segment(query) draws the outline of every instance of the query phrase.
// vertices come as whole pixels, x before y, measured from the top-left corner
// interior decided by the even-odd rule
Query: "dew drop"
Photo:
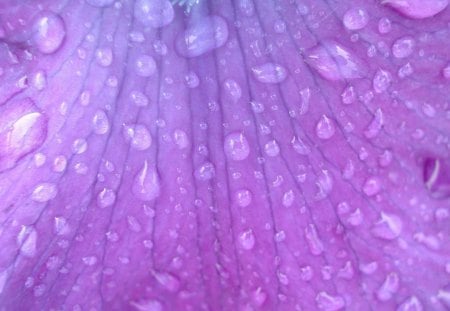
[[[45,71],[41,70],[39,70],[33,74],[31,78],[31,82],[35,89],[39,91],[43,90],[47,85],[47,77]]]
[[[318,235],[317,232],[316,228],[314,224],[308,224],[308,225],[304,230],[306,240],[311,254],[317,256],[323,253],[324,249],[324,248],[323,244]]]
[[[203,181],[207,181],[215,177],[215,168],[213,164],[209,162],[204,162],[200,167],[195,170],[194,175],[198,180]]]
[[[264,146],[265,154],[271,157],[275,157],[279,155],[280,151],[280,149],[277,142],[274,140],[267,142]]]
[[[419,299],[415,296],[411,296],[404,301],[397,307],[396,311],[423,311],[424,309],[423,305],[422,304]]]
[[[282,66],[278,64],[272,63],[266,63],[261,65],[256,66],[251,69],[254,76],[259,82],[264,83],[269,83],[273,84],[282,82],[286,79],[287,75],[286,69]]]
[[[241,246],[244,250],[250,250],[254,248],[255,244],[255,239],[253,231],[250,229],[248,229],[240,234],[239,237],[239,242]]]
[[[289,190],[283,194],[282,201],[283,206],[288,207],[292,206],[293,202],[294,204],[295,196],[293,190]]]
[[[175,129],[173,133],[173,138],[175,143],[180,150],[183,149],[187,148],[189,145],[189,138],[187,134],[184,130],[179,129]]]
[[[382,212],[381,215],[381,219],[374,224],[371,230],[371,232],[375,237],[386,240],[393,240],[400,236],[403,228],[403,223],[399,216]]]
[[[153,57],[145,54],[137,57],[134,63],[135,67],[135,71],[138,76],[145,77],[149,77],[155,74],[157,68],[156,63]]]
[[[342,103],[346,105],[348,105],[352,103],[356,100],[356,93],[354,87],[350,85],[351,86],[347,86],[341,94]]]
[[[343,17],[343,23],[345,27],[349,30],[358,30],[362,29],[368,24],[369,20],[369,15],[367,11],[363,9],[359,8],[352,8],[345,12],[345,13]]]
[[[414,19],[422,19],[431,17],[443,11],[448,5],[448,0],[430,0],[426,1],[420,0],[384,0],[383,3],[393,8],[397,11],[409,18]]]
[[[327,293],[327,292],[322,291],[317,294],[316,299],[315,297],[317,307],[321,310],[328,311],[336,311],[344,309],[346,305],[344,298],[340,296],[334,296]]]
[[[39,13],[33,24],[33,35],[32,39],[35,45],[40,52],[44,54],[51,54],[57,51],[62,45],[66,35],[65,24],[62,18],[54,13],[48,11],[44,11]]]
[[[140,171],[136,175],[133,181],[132,190],[133,194],[138,198],[144,201],[151,201],[158,197],[160,193],[160,186],[159,177],[157,172],[155,168],[148,165],[147,160],[145,160],[143,166]]]
[[[225,153],[228,158],[235,161],[240,161],[245,160],[249,156],[250,152],[250,147],[248,141],[246,137],[243,133],[238,132],[234,132],[229,134],[225,137],[224,148]]]
[[[335,128],[334,121],[326,116],[327,115],[322,115],[319,121],[317,122],[316,127],[316,134],[318,138],[325,140],[329,139],[334,136],[335,132]]]
[[[400,281],[399,277],[397,273],[393,272],[388,274],[383,283],[376,293],[377,297],[380,301],[389,301],[398,290],[400,285]]]
[[[133,91],[131,91],[129,95],[133,103],[138,107],[144,107],[148,106],[149,102],[149,99],[143,92],[135,90]]]
[[[383,113],[379,107],[375,112],[375,114],[371,122],[366,129],[365,128],[364,134],[366,138],[371,139],[377,136],[381,130],[383,126],[384,122],[384,118]]]
[[[167,0],[136,0],[134,7],[134,17],[145,26],[149,26],[154,28],[158,28],[163,27],[169,24],[173,21],[174,17],[174,10],[172,4]]]
[[[200,81],[198,75],[194,72],[190,71],[192,72],[188,72],[185,76],[185,81],[187,86],[192,89],[198,87],[200,83]]]
[[[103,67],[107,67],[111,65],[113,60],[113,53],[111,48],[107,47],[102,47],[104,48],[100,48],[96,49],[95,53],[95,57],[98,64]]]
[[[48,182],[44,182],[39,184],[34,188],[34,189],[31,196],[31,199],[37,202],[42,203],[47,202],[55,198],[58,192],[58,190],[56,184]]]
[[[384,34],[386,34],[390,32],[392,28],[392,24],[390,20],[386,17],[382,17],[378,22],[378,29],[379,33]]]
[[[93,130],[95,134],[100,135],[106,134],[109,130],[110,126],[108,118],[106,114],[103,110],[97,110],[94,115],[92,121]]]
[[[149,131],[145,125],[140,124],[136,124],[133,126],[124,126],[123,130],[123,134],[126,141],[130,143],[133,148],[140,151],[144,151],[150,148],[152,144],[152,137]]]
[[[373,88],[376,93],[381,93],[387,90],[391,84],[392,80],[392,75],[387,71],[380,69],[378,70],[377,70],[373,78],[372,84]]]
[[[20,231],[17,237],[17,244],[20,248],[20,250],[21,254],[27,257],[34,257],[36,253],[36,248],[37,238],[38,236],[36,230],[30,227],[24,226],[22,226]]]
[[[397,58],[405,58],[411,55],[413,52],[415,45],[415,41],[412,37],[408,36],[406,36],[398,39],[393,43],[392,48],[392,54]]]
[[[241,189],[235,192],[235,200],[239,207],[246,207],[250,205],[252,201],[252,193],[247,189]]]
[[[72,144],[72,152],[76,154],[80,154],[85,153],[88,147],[87,141],[83,138],[77,138]]]
[[[101,208],[105,208],[111,206],[115,203],[116,199],[116,195],[114,191],[111,189],[105,188],[98,194],[97,199],[97,205]]]
[[[397,74],[398,77],[402,79],[411,75],[414,73],[414,70],[411,64],[409,62],[407,63],[398,69]]]
[[[233,102],[237,102],[242,96],[242,90],[240,86],[235,80],[231,79],[226,79],[223,84],[223,86],[227,93],[230,95]]]

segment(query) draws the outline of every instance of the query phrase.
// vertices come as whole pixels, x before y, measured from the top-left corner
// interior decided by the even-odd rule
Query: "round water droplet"
[[[185,75],[185,79],[186,85],[190,88],[195,88],[199,86],[200,82],[199,78],[195,72],[190,72]]]
[[[264,147],[265,152],[268,156],[273,157],[278,156],[280,152],[280,149],[277,142],[274,140],[272,140],[265,144]]]
[[[149,131],[145,125],[137,124],[133,126],[124,126],[123,134],[126,141],[130,143],[133,148],[137,150],[142,151],[146,150],[150,148],[152,143],[152,137]]]
[[[106,7],[107,7],[113,4],[115,0],[85,0],[86,2],[87,3],[92,6],[101,8]]]
[[[288,207],[292,206],[293,202],[294,204],[295,196],[293,190],[289,190],[283,194],[282,202],[283,206]]]
[[[135,71],[138,76],[145,77],[149,77],[156,73],[157,68],[156,63],[153,57],[145,54],[137,57],[135,61]]]
[[[169,24],[173,21],[174,17],[174,10],[172,4],[167,0],[136,0],[134,7],[134,15],[137,20],[146,26],[149,26],[155,28],[159,28],[165,26]]]
[[[282,66],[278,64],[272,63],[265,63],[265,64],[253,67],[252,70],[254,76],[259,82],[266,83],[278,83],[282,82],[286,79],[287,75],[286,69]]]
[[[225,153],[229,159],[236,161],[240,161],[244,160],[249,156],[250,152],[250,147],[248,141],[246,137],[243,133],[238,132],[234,132],[227,135],[225,139],[224,145],[224,149]]]
[[[237,204],[241,207],[246,207],[250,205],[252,201],[252,194],[249,190],[245,189],[240,189],[242,190],[238,190],[235,194],[235,200]]]
[[[116,195],[114,191],[111,189],[105,188],[98,194],[97,199],[97,205],[101,208],[105,208],[111,206],[115,203],[116,199]]]
[[[322,115],[321,119],[320,119],[316,125],[316,135],[321,139],[326,140],[331,138],[335,133],[335,128],[334,121],[329,118],[325,115]]]
[[[103,110],[97,110],[94,115],[92,121],[93,130],[95,134],[101,135],[106,134],[109,130],[110,127],[109,120],[106,114]]]
[[[346,28],[350,30],[359,30],[363,28],[368,24],[369,20],[369,15],[366,10],[359,8],[351,8],[344,14],[343,19],[343,23]]]
[[[394,56],[394,57],[399,58],[405,58],[411,55],[413,52],[415,45],[415,39],[409,36],[405,36],[398,39],[394,42],[391,49]]]
[[[143,166],[134,179],[132,187],[132,191],[135,196],[140,199],[145,201],[149,201],[153,200],[159,196],[160,192],[160,184],[158,175],[154,167],[149,167],[149,166],[146,160]]]
[[[53,171],[58,173],[63,172],[66,168],[67,164],[67,160],[65,156],[61,155],[60,155],[56,157],[55,158],[53,161]]]
[[[372,82],[374,91],[377,93],[381,93],[385,91],[390,87],[392,80],[392,76],[387,70],[378,69],[375,74]]]
[[[275,20],[274,27],[274,31],[277,33],[284,33],[286,30],[286,23],[282,20],[277,20],[276,22]]]
[[[186,132],[180,129],[176,129],[173,133],[173,138],[175,143],[178,147],[180,149],[184,149],[188,147],[189,145],[189,140],[188,136]]]
[[[40,52],[46,54],[50,54],[56,52],[61,46],[65,38],[66,34],[65,25],[63,20],[60,16],[48,11],[44,11],[39,13],[33,24],[33,33],[32,40],[34,44]]]
[[[58,190],[56,184],[48,182],[44,182],[37,185],[34,189],[31,196],[31,199],[37,202],[38,202],[42,203],[47,202],[55,198],[58,192]]]
[[[107,67],[111,65],[113,60],[113,53],[111,48],[107,47],[102,47],[104,48],[100,48],[96,49],[95,53],[95,57],[97,62],[100,66]]]
[[[381,34],[385,34],[390,32],[392,28],[392,24],[390,20],[386,17],[381,17],[378,23],[378,30]]]
[[[34,156],[34,162],[36,167],[40,167],[44,165],[46,161],[46,155],[42,153],[36,153]]]
[[[195,170],[194,175],[198,180],[202,181],[206,181],[211,179],[215,177],[215,168],[213,164],[209,162],[205,162],[205,163]]]
[[[381,191],[381,181],[376,177],[369,177],[365,182],[363,186],[363,192],[368,196],[373,196],[377,194]]]
[[[250,229],[243,232],[239,235],[239,242],[241,246],[244,250],[250,250],[254,248],[255,244],[255,238],[252,230]]]

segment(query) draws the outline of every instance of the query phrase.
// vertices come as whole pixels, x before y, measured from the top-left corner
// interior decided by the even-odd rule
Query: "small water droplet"
[[[308,225],[304,230],[306,240],[310,251],[313,255],[317,256],[323,253],[324,249],[324,248],[323,244],[318,235],[317,232],[316,228],[314,224],[308,224]]]
[[[383,126],[384,122],[384,118],[382,110],[379,107],[375,112],[375,114],[371,122],[365,130],[364,134],[366,138],[371,139],[377,136],[381,130]]]
[[[344,309],[346,305],[344,298],[340,296],[334,296],[327,293],[327,292],[322,291],[317,294],[316,299],[315,297],[317,307],[321,310],[328,311],[336,311]]]
[[[57,235],[64,235],[69,233],[70,232],[70,228],[68,222],[66,221],[68,220],[63,217],[54,217],[54,230]]]
[[[353,103],[356,99],[356,94],[355,90],[353,86],[349,85],[350,86],[347,86],[341,94],[342,103],[346,105]]]
[[[282,202],[283,206],[288,207],[292,206],[293,202],[294,204],[295,196],[293,190],[291,189],[283,194]]]
[[[329,139],[334,136],[335,132],[335,128],[334,121],[326,116],[327,115],[322,115],[319,121],[317,122],[316,127],[316,135],[321,139],[325,140]]]
[[[159,177],[157,172],[155,168],[149,166],[146,159],[141,170],[137,174],[134,179],[132,187],[132,191],[135,196],[140,199],[146,201],[151,201],[158,197],[160,193],[160,186]]]
[[[106,134],[109,130],[110,127],[109,120],[106,114],[103,110],[97,110],[94,115],[92,121],[93,130],[95,134],[101,135]]]
[[[411,75],[414,73],[414,70],[411,64],[409,62],[407,63],[398,69],[397,74],[398,77],[402,79]]]
[[[136,0],[134,7],[134,17],[145,26],[149,26],[154,28],[158,28],[163,27],[169,24],[173,21],[175,15],[173,7],[169,0]]]
[[[405,300],[397,307],[396,311],[423,311],[424,309],[423,305],[422,304],[419,299],[415,296],[411,296]]]
[[[378,290],[376,294],[378,299],[381,301],[389,301],[398,290],[400,285],[400,281],[399,277],[397,273],[393,272],[394,273],[390,273],[386,276],[385,280],[381,286]]]
[[[378,29],[379,33],[384,34],[386,34],[390,32],[392,28],[392,24],[389,18],[385,17],[382,17],[378,22]]]
[[[246,16],[249,17],[253,15],[255,11],[253,3],[251,0],[239,0],[238,2],[238,6],[241,13]]]
[[[215,168],[213,164],[209,162],[204,162],[200,167],[195,170],[194,175],[198,180],[202,181],[206,181],[211,179],[215,177]]]
[[[359,8],[352,8],[345,12],[345,13],[342,20],[345,27],[349,30],[358,30],[362,29],[368,24],[369,20],[369,15],[367,11],[363,9]]]
[[[97,199],[97,205],[101,208],[105,208],[111,206],[115,203],[116,199],[116,195],[114,191],[111,189],[105,188],[98,194]]]
[[[286,23],[282,20],[277,20],[276,22],[275,20],[274,26],[274,28],[273,26],[275,32],[278,33],[284,33],[286,30]]]
[[[265,153],[269,156],[271,157],[275,157],[279,155],[280,149],[277,142],[274,140],[267,142],[264,146]]]
[[[132,126],[124,126],[123,130],[123,134],[126,141],[130,143],[133,148],[140,151],[144,151],[150,148],[152,144],[152,137],[149,131],[145,125],[140,124],[136,124]]]
[[[61,155],[57,156],[56,156],[53,161],[53,171],[58,173],[63,172],[65,171],[67,164],[67,160],[65,156]]]
[[[173,138],[175,143],[178,147],[180,149],[184,149],[188,147],[189,145],[189,139],[187,134],[184,130],[178,129],[176,129],[173,133]]]
[[[33,35],[32,39],[35,45],[40,52],[46,54],[51,54],[57,51],[62,45],[66,35],[65,24],[62,18],[58,15],[49,11],[43,11],[37,15],[33,23]]]
[[[107,67],[111,65],[113,61],[113,52],[111,48],[107,47],[104,47],[96,49],[95,53],[95,57],[98,64],[103,67]]]
[[[156,62],[152,56],[143,54],[137,57],[134,63],[135,67],[135,71],[138,76],[145,77],[149,77],[156,73],[157,67]]]
[[[377,194],[381,191],[381,182],[379,178],[375,177],[370,177],[368,178],[367,178],[362,188],[364,193],[368,196],[373,196]]]
[[[241,246],[244,250],[250,250],[254,248],[255,244],[255,238],[252,230],[250,229],[248,229],[240,234],[239,237],[239,242]]]
[[[47,158],[45,154],[41,153],[36,153],[33,158],[34,158],[34,162],[36,167],[40,167],[44,165],[46,161]]]
[[[143,107],[148,106],[149,102],[149,98],[142,92],[140,91],[134,90],[130,92],[130,98],[137,107]]]
[[[413,52],[415,45],[415,39],[409,36],[405,36],[398,39],[393,43],[392,48],[392,54],[397,58],[405,58],[411,55]]]
[[[47,79],[46,72],[42,70],[39,70],[33,74],[31,78],[31,82],[34,87],[35,88],[40,91],[44,89],[47,85]]]
[[[93,256],[85,256],[87,257],[82,257],[82,262],[87,266],[94,266],[97,262],[98,261],[97,257]]]
[[[374,236],[378,238],[387,240],[391,240],[395,239],[400,236],[403,228],[403,223],[399,216],[382,212],[381,215],[381,219],[374,224],[371,230],[371,232]]]
[[[390,87],[392,80],[392,76],[388,71],[380,69],[378,69],[375,74],[373,78],[373,83],[372,81],[373,88],[376,93],[381,93],[385,91]]]
[[[243,133],[238,132],[234,132],[229,134],[225,137],[224,148],[225,153],[228,158],[235,161],[240,161],[245,160],[249,156],[250,152],[250,147],[248,141],[246,137]]]
[[[186,85],[190,88],[195,88],[199,86],[200,82],[198,75],[194,72],[191,71],[185,75],[185,79]]]
[[[241,189],[235,192],[235,200],[237,204],[241,207],[246,207],[250,205],[252,201],[252,193],[247,189]]]
[[[58,190],[56,184],[48,182],[42,182],[44,183],[39,183],[34,189],[31,196],[31,199],[37,202],[42,203],[48,202],[56,197],[58,193]]]
[[[291,144],[293,148],[298,154],[303,155],[308,155],[311,151],[311,150],[299,137],[295,136],[291,139]]]
[[[242,90],[240,86],[235,80],[231,79],[226,79],[223,84],[223,86],[228,94],[230,95],[234,103],[235,102],[236,102],[241,98],[242,94]]]
[[[278,83],[282,82],[286,79],[287,75],[286,69],[282,66],[278,64],[272,63],[266,63],[261,65],[253,67],[252,70],[254,76],[259,82],[264,83]]]
[[[137,43],[141,43],[145,41],[145,37],[143,33],[140,31],[133,30],[128,34],[129,38],[130,41],[133,42]]]
[[[72,152],[76,154],[80,154],[85,153],[88,147],[87,141],[83,138],[77,138],[72,144]]]

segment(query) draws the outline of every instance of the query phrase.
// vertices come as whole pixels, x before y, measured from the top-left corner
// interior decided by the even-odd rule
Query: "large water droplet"
[[[398,290],[400,286],[400,281],[399,277],[397,273],[393,272],[388,274],[385,280],[381,286],[378,290],[376,294],[378,299],[381,301],[389,301]]]
[[[264,146],[265,153],[269,156],[271,157],[275,157],[279,155],[280,149],[277,142],[274,140],[267,142]]]
[[[248,141],[246,137],[243,133],[238,132],[234,132],[229,134],[225,137],[224,146],[224,150],[227,157],[232,160],[236,161],[240,161],[244,160],[249,156],[250,152],[250,147]]]
[[[33,29],[32,40],[34,44],[40,52],[46,54],[50,54],[56,52],[62,45],[66,35],[65,25],[64,22],[60,16],[48,11],[43,11],[36,17],[33,23]]]
[[[343,46],[333,41],[325,41],[306,52],[305,57],[306,55],[305,61],[311,66],[324,78],[332,81],[361,78],[366,76],[368,67],[364,63],[356,54]]]
[[[319,121],[317,122],[316,127],[316,135],[321,139],[326,140],[331,138],[335,133],[335,128],[334,121],[326,116],[327,115],[322,115]]]
[[[392,28],[392,24],[389,18],[385,17],[381,17],[378,23],[378,30],[381,34],[385,34],[390,32]]]
[[[130,143],[133,148],[137,150],[142,151],[146,150],[150,148],[152,143],[152,137],[149,131],[145,125],[137,124],[133,126],[124,126],[123,133],[125,140]]]
[[[322,291],[317,294],[316,299],[315,297],[317,307],[321,310],[328,311],[336,311],[344,309],[346,305],[344,298],[340,296],[334,296],[327,293],[323,291]]]
[[[165,26],[169,24],[173,21],[174,17],[174,10],[172,4],[167,0],[136,0],[134,7],[134,15],[137,20],[146,26],[149,26],[155,28],[159,28]]]
[[[400,236],[403,228],[403,223],[399,216],[382,212],[381,215],[381,219],[374,224],[371,230],[371,232],[374,236],[378,238],[387,240],[391,240],[395,239]]]
[[[81,154],[87,151],[88,145],[87,141],[83,138],[79,138],[75,140],[74,141],[72,144],[72,152],[76,154]]]
[[[241,207],[246,207],[250,205],[252,201],[252,194],[249,190],[245,189],[241,189],[235,192],[235,200],[237,204]]]
[[[177,50],[182,56],[191,57],[195,57],[209,52],[224,45],[228,38],[228,29],[227,22],[221,17],[212,15],[212,16],[199,18],[182,33],[176,38],[176,46]]]
[[[391,84],[392,80],[392,76],[389,72],[385,70],[381,69],[377,70],[374,76],[372,84],[373,84],[373,88],[376,93],[381,93],[387,90]]]
[[[255,238],[252,230],[250,229],[243,232],[239,235],[239,242],[241,246],[244,250],[252,250],[255,244]]]
[[[383,0],[382,3],[388,5],[392,7],[399,12],[408,17],[414,19],[419,19],[428,18],[433,16],[443,11],[448,5],[449,1],[447,0],[391,0]]]
[[[106,134],[109,130],[110,126],[108,118],[106,114],[103,110],[97,110],[94,115],[92,121],[93,130],[95,134],[101,135]]]
[[[33,200],[40,203],[47,202],[55,198],[58,192],[58,190],[56,184],[48,182],[44,182],[37,185],[34,189],[31,196],[32,200]]]
[[[149,201],[153,200],[159,196],[160,192],[160,184],[158,174],[155,168],[148,165],[147,160],[145,160],[143,166],[134,178],[132,187],[132,191],[135,196],[140,199],[145,201]]]
[[[369,15],[366,10],[359,8],[352,8],[345,12],[345,13],[343,17],[343,23],[346,28],[350,30],[359,30],[363,28],[368,24],[369,20]]]
[[[97,205],[101,208],[103,208],[111,206],[115,203],[116,199],[116,195],[113,189],[104,188],[98,195],[97,198]]]
[[[398,39],[393,43],[392,48],[392,54],[397,58],[405,58],[411,55],[415,46],[415,39],[409,36],[405,36]]]
[[[254,76],[259,82],[266,83],[279,83],[285,80],[287,76],[287,72],[285,68],[279,64],[271,63],[266,63],[261,65],[253,67],[252,70]]]
[[[152,56],[143,54],[137,57],[134,63],[135,67],[135,71],[138,76],[145,77],[149,77],[153,75],[156,71],[157,68],[156,63],[153,57]]]

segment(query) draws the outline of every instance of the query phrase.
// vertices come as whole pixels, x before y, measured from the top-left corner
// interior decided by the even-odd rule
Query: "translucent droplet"
[[[40,52],[46,54],[51,54],[57,51],[62,45],[66,35],[65,24],[62,18],[58,15],[49,11],[43,11],[37,15],[33,23],[33,28],[32,32],[33,36],[32,39],[35,45]]]
[[[72,152],[76,154],[80,154],[85,153],[88,147],[87,141],[83,138],[77,138],[72,144]]]
[[[316,256],[320,255],[324,251],[324,247],[322,242],[318,236],[316,228],[314,224],[308,224],[308,225],[304,230],[305,236],[309,249],[311,253],[312,254]]]
[[[413,74],[414,70],[411,64],[409,62],[407,63],[398,69],[397,74],[398,77],[402,79],[409,76]]]
[[[134,17],[140,22],[146,26],[157,28],[163,27],[169,24],[173,21],[174,17],[174,10],[172,4],[167,0],[136,0],[134,7]]]
[[[135,196],[140,199],[145,201],[149,201],[153,200],[159,196],[160,192],[160,186],[159,177],[155,168],[149,166],[146,160],[145,160],[142,168],[134,178],[132,187],[132,191]]]
[[[111,206],[115,203],[116,199],[116,195],[114,191],[111,189],[105,188],[98,194],[97,199],[97,205],[101,208],[105,208]]]
[[[375,112],[375,114],[371,122],[365,130],[364,133],[365,137],[371,139],[377,136],[381,130],[383,126],[384,122],[384,117],[382,112],[380,108],[378,108]]]
[[[351,86],[347,86],[341,94],[342,102],[343,104],[347,105],[353,103],[356,99],[356,93],[353,86],[349,85]]]
[[[241,246],[244,250],[250,250],[254,248],[255,244],[255,238],[252,230],[250,229],[243,232],[239,235],[239,242]]]
[[[113,53],[111,48],[107,47],[104,47],[96,49],[95,53],[95,57],[98,64],[103,67],[107,67],[111,65],[113,60]]]
[[[293,190],[289,190],[283,194],[282,201],[283,206],[288,207],[292,206],[293,202],[294,204],[295,196]]]
[[[238,132],[234,132],[229,134],[225,137],[224,146],[224,150],[227,157],[232,160],[236,161],[240,161],[244,160],[249,156],[250,152],[250,147],[248,141],[246,137],[243,133]]]
[[[178,147],[180,149],[184,149],[188,147],[189,145],[189,138],[186,132],[180,129],[176,129],[173,133],[173,138],[175,143]]]
[[[253,67],[252,70],[254,76],[259,82],[264,83],[279,83],[285,80],[287,76],[287,72],[285,68],[279,64],[271,63],[265,63],[265,64]]]
[[[163,272],[155,272],[155,270],[152,274],[158,282],[161,285],[167,290],[171,292],[176,292],[179,290],[180,286],[180,281],[176,277],[169,273]]]
[[[377,194],[381,191],[381,182],[379,178],[375,177],[370,177],[368,178],[367,178],[363,186],[363,192],[368,196],[373,196]]]
[[[70,232],[70,228],[68,222],[66,221],[68,220],[63,217],[55,217],[54,220],[54,230],[57,235],[64,235],[69,233]]]
[[[65,156],[61,155],[57,156],[56,156],[53,161],[53,171],[58,173],[63,172],[66,168],[67,164],[67,160]]]
[[[58,190],[56,184],[48,182],[42,182],[44,183],[39,183],[34,189],[31,196],[31,199],[37,202],[42,203],[47,202],[53,199],[57,196]]]
[[[378,29],[379,33],[384,34],[386,34],[390,32],[392,28],[392,24],[390,20],[386,17],[381,17],[378,23]]]
[[[404,301],[397,307],[396,311],[423,311],[424,309],[423,305],[422,304],[419,299],[415,296],[411,296]]]
[[[145,77],[149,77],[156,73],[157,68],[156,63],[153,57],[152,56],[143,54],[137,57],[134,63],[135,67],[135,71],[138,76]]]
[[[403,228],[403,223],[399,216],[382,212],[381,215],[381,219],[374,224],[371,230],[371,232],[375,237],[386,240],[393,240],[400,236]]]
[[[190,71],[192,72],[187,73],[185,77],[185,81],[187,86],[190,88],[195,88],[199,86],[200,82],[198,75],[194,72]]]
[[[291,144],[293,148],[298,154],[303,155],[308,155],[311,151],[311,150],[299,137],[295,136],[291,139]]]
[[[335,132],[335,128],[334,121],[326,116],[327,115],[322,115],[319,121],[317,122],[316,127],[316,135],[321,139],[325,140],[329,139],[334,136]]]
[[[380,69],[378,69],[375,74],[372,82],[373,88],[376,93],[381,93],[387,90],[391,84],[392,80],[392,76],[388,71]]]
[[[36,153],[33,158],[34,158],[34,162],[36,167],[40,167],[44,165],[46,161],[47,158],[45,154],[41,153]]]
[[[152,144],[152,137],[149,131],[145,125],[140,124],[136,124],[133,126],[124,126],[123,133],[125,140],[130,143],[133,148],[140,151],[144,151],[150,148]]]
[[[363,9],[359,8],[352,8],[345,12],[345,13],[343,17],[343,23],[346,28],[350,30],[359,30],[363,28],[368,24],[369,20],[369,15],[367,11]]]
[[[413,52],[415,45],[415,39],[409,36],[405,36],[398,39],[393,43],[392,48],[392,54],[397,58],[405,58],[411,55]]]
[[[231,79],[226,79],[223,84],[223,86],[228,94],[230,95],[234,102],[236,102],[241,98],[242,94],[242,90],[240,86],[235,80]]]
[[[32,75],[31,80],[33,87],[40,91],[44,89],[47,85],[47,77],[45,71],[41,70],[39,70]]]
[[[400,281],[399,277],[397,273],[393,272],[388,274],[380,288],[378,290],[376,294],[377,294],[377,298],[381,301],[389,301],[398,290],[400,285]]]
[[[109,130],[110,127],[109,120],[106,114],[103,110],[97,110],[94,115],[92,121],[93,130],[95,134],[101,135],[106,134]]]
[[[143,92],[135,90],[130,92],[130,98],[137,107],[143,107],[148,106],[149,102],[149,99]]]
[[[319,309],[319,310],[330,311],[336,311],[344,309],[346,305],[344,298],[340,296],[334,296],[327,293],[327,292],[322,291],[317,294],[317,295],[315,299],[316,300],[316,304]]]
[[[97,257],[93,256],[85,256],[87,257],[82,257],[82,262],[87,266],[94,266],[97,262],[98,261]]]
[[[252,201],[252,194],[249,190],[245,189],[241,189],[241,190],[236,191],[235,196],[235,200],[237,204],[241,207],[246,207],[250,205]]]
[[[274,140],[267,142],[264,146],[265,153],[269,156],[271,157],[275,157],[279,155],[280,149],[277,142]]]
[[[206,181],[211,179],[215,177],[215,168],[213,164],[209,162],[205,162],[205,163],[195,170],[194,175],[198,180],[202,181]]]
[[[17,237],[17,244],[20,249],[21,254],[27,257],[34,257],[36,254],[36,245],[38,236],[36,230],[31,227],[23,226],[22,226],[20,231]]]

